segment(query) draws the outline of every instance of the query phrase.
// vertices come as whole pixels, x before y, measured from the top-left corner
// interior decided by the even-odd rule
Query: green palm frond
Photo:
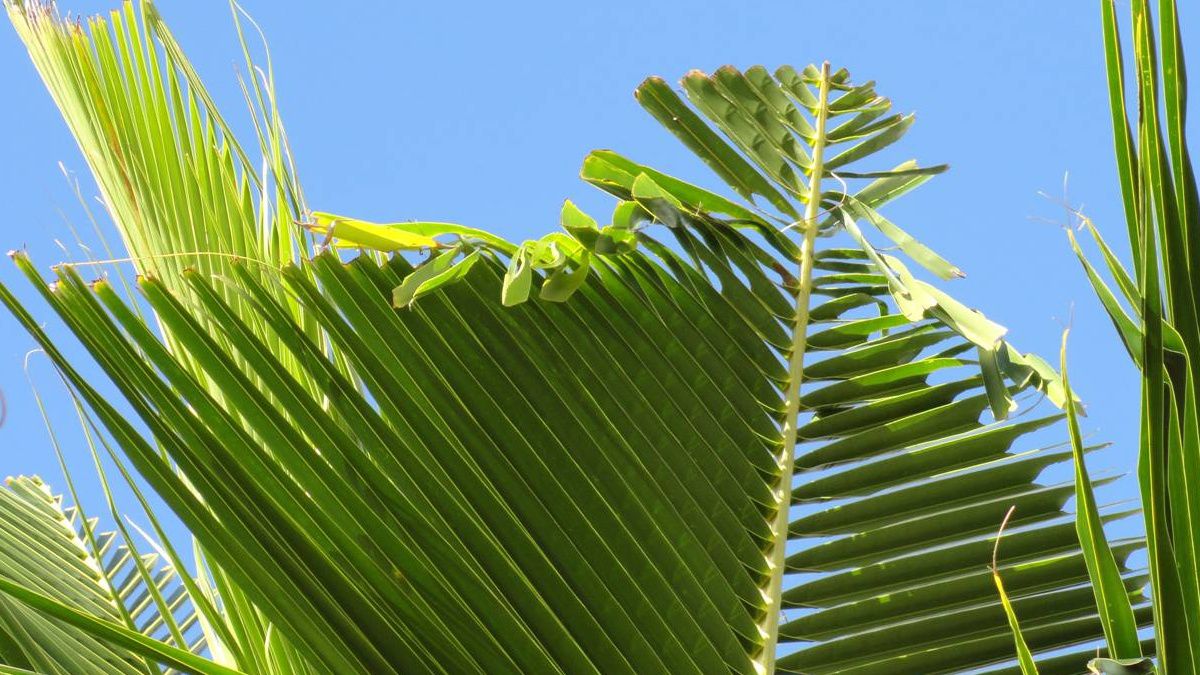
[[[244,83],[262,158],[253,162],[233,133],[151,2],[127,0],[107,17],[93,16],[80,21],[62,19],[55,4],[31,0],[4,0],[5,11],[75,138],[96,182],[103,202],[138,274],[156,274],[177,291],[187,292],[177,281],[183,269],[196,269],[212,277],[228,276],[231,259],[255,260],[269,268],[298,259],[306,245],[306,234],[294,224],[305,208],[283,124],[275,108],[271,75],[260,75],[247,46],[246,61],[250,83]],[[237,307],[238,289],[231,287],[222,291]],[[253,323],[254,317],[244,305],[237,310]],[[316,328],[297,314],[308,332]],[[121,267],[110,266],[123,279]],[[240,9],[231,2],[236,20]]]
[[[659,79],[648,80],[638,91],[640,102],[745,197],[761,202],[760,229],[790,223],[815,191],[825,212],[806,235],[847,234],[852,248],[813,248],[813,293],[825,300],[810,311],[800,407],[807,421],[799,427],[793,495],[799,507],[788,531],[802,545],[787,557],[789,570],[807,573],[781,595],[785,609],[802,614],[780,627],[781,667],[806,672],[884,672],[900,661],[912,672],[952,672],[1012,657],[1007,621],[984,568],[995,527],[1010,506],[1018,506],[1005,575],[1034,650],[1050,652],[1100,636],[1075,532],[1062,516],[1072,485],[1042,485],[1035,481],[1044,468],[1069,458],[1061,447],[1012,453],[1019,438],[1058,421],[1059,416],[1016,415],[1015,394],[1034,386],[1062,407],[1067,399],[1055,371],[1039,357],[1021,354],[1002,338],[1005,330],[910,274],[902,262],[870,244],[857,221],[866,221],[916,262],[944,279],[961,275],[958,269],[878,214],[877,208],[939,172],[909,161],[890,171],[848,171],[844,157],[855,161],[899,139],[912,118],[888,113],[891,104],[868,85],[854,86],[844,71],[830,75],[829,132],[823,149],[819,140],[821,70],[781,68],[773,77],[760,67],[741,73],[726,66],[710,77],[693,71],[682,82],[687,97],[707,119],[707,124]],[[1145,578],[1123,567],[1136,603]],[[838,183],[838,191],[813,190],[815,172]],[[682,188],[677,194],[695,213],[706,206]],[[1124,541],[1116,546],[1122,560],[1141,544]],[[826,154],[835,158],[825,165],[809,160]],[[785,322],[792,315],[785,309],[774,316]],[[740,154],[708,125],[723,132]],[[846,184],[873,178],[858,188]]]
[[[78,373],[35,319],[1,286],[0,297],[43,347],[134,467],[193,532],[212,568],[238,669],[248,672],[888,673],[961,671],[1011,660],[1012,637],[988,567],[1000,518],[1016,505],[1001,572],[1028,645],[1036,654],[1086,648],[1102,637],[1072,516],[1063,510],[1076,485],[1038,482],[1045,468],[1072,458],[1062,444],[1036,447],[1063,415],[1032,410],[1042,396],[1061,407],[1075,404],[1048,362],[1012,347],[1001,327],[913,274],[897,253],[944,280],[962,272],[881,214],[885,205],[944,169],[907,162],[885,170],[860,164],[901,138],[914,120],[844,72],[822,67],[691,72],[683,80],[683,96],[655,77],[639,86],[637,99],[745,201],[735,201],[605,150],[588,155],[581,176],[619,200],[606,225],[566,203],[560,232],[516,245],[477,229],[427,222],[385,225],[305,210],[268,85],[258,97],[260,143],[276,185],[256,175],[150,7],[142,30],[133,10],[87,33],[62,25],[39,7],[7,5],[82,146],[142,274],[137,284],[165,339],[106,278],[89,284],[68,264],[49,285],[22,253],[18,264],[133,407],[145,434]],[[1140,622],[1148,621],[1141,570],[1120,567]],[[307,259],[294,218],[334,247]],[[57,617],[87,631],[110,630],[69,613],[60,601]],[[436,249],[422,264],[380,252]],[[131,91],[109,119],[93,105]],[[1143,544],[1124,540],[1113,547],[1120,563]],[[148,34],[165,42],[167,66],[161,68]],[[162,662],[153,645],[129,642],[139,655]],[[337,252],[345,247],[374,249],[348,262]],[[159,120],[152,134],[132,128],[141,119]]]
[[[83,520],[74,507],[64,507],[62,497],[54,495],[38,477],[8,478],[7,489],[0,489],[0,577],[106,622],[122,625],[168,645],[196,653],[205,649],[204,637],[197,624],[197,615],[174,567],[161,560],[157,554],[141,554],[131,550],[115,532],[96,532],[96,519]],[[139,675],[162,672],[154,664],[133,651],[112,644],[75,627],[65,625],[18,601],[6,597],[0,604],[0,659],[7,665],[49,674],[99,672]]]
[[[229,256],[279,263],[294,260],[301,238],[293,222],[303,208],[281,123],[268,108],[258,110],[255,120],[264,154],[260,166],[253,163],[231,132],[150,1],[140,0],[140,12],[127,0],[107,18],[96,16],[80,21],[61,19],[54,4],[22,0],[4,0],[8,16],[76,140],[138,271],[174,278],[187,266],[212,274],[221,274]]]

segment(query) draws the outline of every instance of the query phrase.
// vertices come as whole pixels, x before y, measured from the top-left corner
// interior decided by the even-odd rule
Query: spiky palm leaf
[[[831,76],[842,95],[828,106],[830,117],[850,118],[827,133],[827,147],[820,147],[819,71],[811,67],[801,75],[785,67],[773,78],[758,67],[743,74],[729,67],[707,77],[693,71],[682,83],[689,100],[742,151],[740,157],[659,80],[650,79],[638,90],[638,100],[744,196],[767,202],[778,225],[792,221],[813,185],[794,181],[826,155],[825,179],[876,178],[850,197],[843,188],[823,196],[822,234],[843,225],[858,248],[817,250],[812,290],[831,299],[812,310],[807,347],[818,351],[803,369],[805,388],[798,405],[811,415],[799,431],[794,497],[801,505],[789,529],[794,537],[814,541],[788,556],[790,571],[809,572],[782,596],[784,605],[808,609],[781,629],[781,639],[794,638],[804,645],[780,663],[807,672],[877,672],[902,664],[914,673],[952,671],[1012,655],[1007,625],[981,561],[1004,510],[1015,503],[1022,528],[1007,542],[1011,584],[1022,619],[1037,629],[1030,643],[1045,652],[1096,636],[1083,562],[1069,522],[1058,519],[1072,486],[1040,486],[1034,481],[1043,468],[1067,457],[1058,452],[1007,453],[1019,437],[1056,420],[1052,417],[1005,422],[1012,404],[999,380],[1006,375],[1013,390],[1034,384],[1061,405],[1065,398],[1053,370],[1037,357],[1017,353],[999,337],[1004,331],[912,277],[900,262],[873,249],[854,222],[854,216],[869,222],[913,259],[945,279],[960,272],[876,213],[874,206],[913,187],[939,169],[923,170],[910,161],[889,172],[850,173],[842,163],[896,141],[912,117],[888,114],[889,102],[875,95],[871,84],[853,88],[844,72]],[[612,189],[611,174],[590,173],[586,164],[583,176]],[[685,206],[693,213],[712,206],[695,197]],[[1144,578],[1130,573],[1128,582],[1136,597]],[[1117,546],[1123,557],[1139,545],[1126,541]],[[974,353],[979,365],[967,367],[960,355]],[[981,420],[989,403],[996,422]],[[806,126],[802,108],[815,119]]]
[[[218,575],[230,627],[247,630],[232,646],[237,667],[250,672],[286,672],[301,660],[319,672],[950,672],[1007,660],[1012,641],[986,565],[1004,512],[1016,504],[1015,529],[1005,538],[1003,574],[1035,652],[1085,644],[1101,636],[1071,520],[1062,512],[1074,485],[1039,485],[1042,469],[1071,457],[1065,449],[1013,453],[1014,443],[1059,417],[1012,416],[1024,391],[1068,404],[1053,368],[1003,341],[1003,329],[912,275],[900,260],[871,246],[859,223],[885,236],[913,260],[946,279],[958,271],[877,212],[887,202],[939,172],[912,164],[875,172],[854,165],[896,140],[913,118],[893,115],[871,85],[854,86],[844,71],[759,68],[688,74],[683,88],[732,146],[660,79],[639,87],[639,100],[751,204],[743,205],[605,151],[587,157],[582,176],[622,200],[604,228],[568,204],[563,233],[516,246],[476,230],[427,222],[386,227],[319,213],[310,224],[338,244],[447,249],[414,272],[404,257],[363,256],[347,264],[330,252],[282,266],[296,247],[228,251],[223,241],[188,240],[197,250],[172,251],[170,236],[137,260],[172,254],[239,254],[219,265],[145,267],[139,286],[168,335],[167,346],[105,279],[89,287],[71,265],[45,286],[27,259],[17,261],[97,359],[151,431],[145,438],[72,368],[32,317],[4,290],[4,301],[38,339],[145,478],[201,542]],[[139,118],[142,105],[163,121],[158,145],[84,134],[96,113],[74,102],[79,84],[56,94],[103,185],[127,153],[147,163],[190,165],[180,119],[215,113],[201,98],[193,114],[167,106],[153,85],[127,106],[114,129]],[[167,216],[184,212],[195,191],[242,204],[244,165],[219,184],[168,165],[184,188],[134,184],[130,202],[152,204],[170,230],[217,226],[221,217],[182,222]],[[39,62],[43,74],[96,69],[91,43],[109,35],[32,22],[28,44],[68,44]],[[111,49],[127,67],[107,71],[109,86],[78,97],[92,102],[127,90],[147,67]],[[267,633],[285,636],[289,661],[259,657]],[[256,217],[239,219],[238,232],[258,227],[266,203],[283,197],[250,200]],[[217,135],[204,132],[199,156],[223,157]],[[136,214],[109,204],[128,241]],[[1127,570],[1132,597],[1137,601],[1140,576]],[[816,246],[822,234],[839,235],[836,246]],[[669,245],[647,225],[667,225]]]
[[[197,623],[197,614],[175,568],[161,560],[156,553],[140,554],[115,532],[97,532],[97,519],[84,520],[75,507],[64,507],[62,497],[53,495],[47,485],[37,477],[8,478],[7,489],[0,490],[0,573],[6,584],[16,584],[85,613],[96,620],[120,625],[173,646],[197,653],[204,649],[204,636]],[[154,661],[78,628],[50,619],[39,611],[7,596],[0,604],[0,657],[6,665],[46,674],[99,672],[138,675],[161,672]]]

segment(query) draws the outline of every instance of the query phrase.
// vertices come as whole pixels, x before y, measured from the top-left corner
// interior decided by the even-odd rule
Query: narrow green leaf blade
[[[1109,655],[1116,658],[1137,658],[1142,656],[1137,623],[1121,573],[1103,530],[1103,524],[1085,462],[1083,442],[1075,406],[1067,405],[1066,411],[1075,472],[1076,498],[1076,525],[1080,541],[1109,650]],[[1067,365],[1067,341],[1069,330],[1064,330],[1060,360],[1060,372],[1066,396],[1071,397]]]

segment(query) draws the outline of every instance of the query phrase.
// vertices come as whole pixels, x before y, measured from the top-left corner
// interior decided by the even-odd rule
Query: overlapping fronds
[[[721,175],[734,190],[762,205],[762,211],[739,214],[680,188],[677,193],[689,213],[716,212],[767,231],[795,225],[805,229],[801,258],[811,249],[811,284],[802,263],[797,283],[822,299],[809,309],[775,311],[780,322],[809,317],[801,348],[790,350],[793,377],[802,379],[796,412],[800,414],[793,476],[782,470],[781,483],[792,487],[795,504],[788,533],[805,543],[789,548],[787,571],[804,572],[782,594],[783,607],[798,615],[780,627],[780,667],[805,672],[883,672],[902,662],[912,672],[952,672],[1012,656],[1007,622],[984,566],[996,526],[1009,506],[1017,506],[1004,572],[1034,651],[1049,652],[1100,637],[1075,533],[1062,510],[1073,486],[1036,483],[1044,467],[1069,458],[1063,447],[1014,452],[1022,436],[1057,421],[1058,416],[1016,415],[1015,393],[1034,386],[1061,407],[1068,399],[1054,370],[1038,356],[1020,354],[1003,339],[1004,330],[911,274],[900,260],[872,246],[858,223],[868,223],[911,259],[944,279],[961,275],[959,270],[880,215],[876,208],[939,172],[907,162],[887,172],[845,166],[899,139],[912,117],[888,114],[891,102],[875,94],[872,83],[854,87],[845,71],[826,75],[820,69],[739,72],[726,66],[710,77],[693,71],[682,83],[690,102],[741,151],[737,152],[660,80],[650,79],[638,91],[639,101]],[[813,247],[815,235],[846,234],[853,249]],[[1142,577],[1125,568],[1129,588],[1137,602]],[[1120,543],[1121,560],[1139,546],[1135,541]],[[822,109],[822,81],[833,93]],[[796,353],[810,352],[801,369],[795,365]]]
[[[221,349],[212,350],[210,377],[229,378],[224,408],[201,392],[127,312],[122,315],[155,365],[169,372],[198,415],[184,437],[160,438],[221,522],[195,504],[174,475],[145,465],[162,461],[154,450],[125,439],[135,464],[176,507],[222,569],[238,578],[241,589],[274,587],[256,599],[290,635],[302,635],[316,662],[374,672],[445,667],[456,672],[555,669],[642,672],[646,669],[703,672],[716,662],[749,673],[765,563],[760,548],[766,537],[772,419],[762,403],[772,392],[761,371],[781,376],[774,358],[721,297],[702,284],[690,291],[644,260],[620,261],[604,272],[612,282],[586,286],[572,302],[549,310],[533,303],[507,310],[495,303],[501,277],[494,264],[476,266],[464,281],[402,313],[391,310],[390,291],[406,271],[400,259],[383,268],[364,258],[346,268],[328,253],[310,264],[325,290],[317,290],[296,267],[284,279],[360,366],[377,407],[357,395],[263,292],[255,300],[328,388],[329,412],[277,371],[270,388],[294,404],[292,426],[246,385]],[[149,364],[131,369],[108,362],[158,433],[189,418]],[[208,340],[203,331],[188,329],[190,314],[152,278],[141,282],[154,308],[181,340]],[[199,274],[186,275],[228,331],[244,328]],[[51,297],[99,304],[68,269]],[[288,466],[260,466],[260,480],[249,480],[238,467],[253,457],[290,457]],[[267,375],[274,358],[246,333],[244,357],[260,359]],[[98,324],[79,333],[121,340],[111,320],[95,311]],[[242,433],[237,415],[264,415],[260,441]],[[120,425],[82,380],[77,383],[109,424]],[[102,283],[98,290],[116,312],[122,309]],[[271,566],[292,560],[286,577]]]
[[[137,222],[146,203],[169,229],[234,227],[238,238],[183,242],[227,253],[212,268],[194,261],[144,268],[138,286],[168,338],[166,344],[105,278],[88,285],[73,266],[60,267],[51,286],[20,253],[16,261],[120,390],[148,431],[145,436],[72,367],[36,320],[3,288],[0,296],[55,362],[137,470],[192,530],[212,566],[229,619],[236,667],[247,672],[363,672],[846,673],[953,672],[1008,661],[1013,643],[988,567],[1000,518],[1015,504],[1000,571],[1033,652],[1088,647],[1103,636],[1072,518],[1062,508],[1076,486],[1039,483],[1044,468],[1072,457],[1066,446],[1030,447],[1061,415],[1026,412],[1043,396],[1060,407],[1075,405],[1049,363],[1011,347],[999,326],[908,271],[912,262],[947,280],[962,272],[880,214],[880,208],[943,169],[907,162],[886,171],[858,164],[902,137],[913,117],[891,114],[889,101],[828,67],[688,73],[681,96],[657,77],[637,89],[640,102],[747,202],[734,201],[605,150],[588,155],[581,176],[619,199],[607,225],[565,204],[561,232],[516,245],[477,229],[427,222],[380,225],[304,209],[288,163],[274,162],[284,188],[255,199],[251,171],[201,93],[188,104],[169,73],[138,90],[122,120],[161,99],[207,114],[213,131],[166,106],[159,135],[103,137],[104,116],[56,93],[75,133],[108,150],[88,155],[118,223]],[[107,30],[85,35],[25,6],[11,5],[34,45],[76,45],[70,55],[43,50],[48,83],[113,40]],[[164,148],[199,142],[221,167],[210,184],[168,166],[161,185],[157,173],[123,163],[156,140]],[[329,244],[385,251],[434,250],[423,264],[372,253],[345,263],[336,248],[302,260],[288,209]],[[198,221],[175,195],[231,186],[232,208]],[[117,623],[85,624],[62,603],[42,605],[78,627],[130,640]],[[1148,618],[1140,570],[1120,569],[1141,622]],[[267,642],[281,635],[294,662],[239,647]],[[116,51],[115,74],[136,66],[141,50]],[[150,12],[172,64],[198,86]],[[191,166],[171,150],[139,159]],[[882,235],[910,261],[870,242]],[[1121,563],[1140,542],[1116,542]],[[163,661],[153,646],[133,644],[147,659]],[[268,158],[281,152],[269,133],[262,145]],[[265,231],[273,243],[246,253]],[[181,244],[163,239],[157,256]]]

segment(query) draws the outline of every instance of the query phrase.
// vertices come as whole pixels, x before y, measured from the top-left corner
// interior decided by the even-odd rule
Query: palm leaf
[[[196,613],[174,567],[164,563],[157,554],[141,554],[129,547],[115,532],[97,533],[95,520],[84,520],[76,509],[64,507],[62,498],[54,495],[38,477],[9,478],[7,489],[0,489],[0,563],[4,583],[17,585],[44,599],[42,608],[6,597],[0,604],[0,654],[7,665],[48,673],[109,672],[135,674],[157,673],[161,670],[128,647],[97,638],[89,630],[56,621],[39,612],[48,605],[67,606],[96,625],[111,624],[111,630],[162,642],[164,652],[171,649],[197,653],[205,648],[204,638],[196,623]],[[211,672],[220,672],[214,663]]]
[[[1037,357],[1022,355],[998,337],[1004,331],[913,276],[898,261],[875,250],[854,221],[862,217],[930,271],[948,278],[962,273],[877,214],[876,208],[940,170],[920,171],[912,161],[892,171],[855,173],[875,180],[850,194],[833,192],[819,200],[832,214],[805,233],[847,231],[855,248],[814,250],[813,291],[830,299],[813,307],[804,347],[815,353],[803,367],[806,392],[798,400],[809,421],[799,428],[791,535],[814,543],[789,548],[788,570],[804,573],[781,597],[785,607],[802,615],[780,627],[781,667],[807,672],[877,672],[903,657],[911,672],[951,672],[1011,656],[1006,619],[979,564],[991,544],[989,536],[1010,504],[1019,504],[1022,528],[1012,539],[1033,542],[1011,566],[1017,605],[1040,607],[1043,614],[1021,612],[1044,625],[1071,625],[1072,631],[1037,631],[1030,643],[1043,652],[1097,637],[1100,629],[1084,596],[1073,590],[1086,577],[1074,535],[1061,525],[1068,485],[1043,486],[1034,482],[1043,468],[1066,458],[1053,448],[1026,453],[1009,452],[1019,437],[1057,421],[1058,416],[1004,422],[1014,407],[1012,395],[1033,384],[1061,405],[1067,401],[1055,372]],[[711,78],[717,85],[707,89],[693,72],[683,83],[690,98],[765,177],[803,200],[806,191],[790,189],[789,175],[809,175],[809,194],[820,178],[846,180],[836,160],[830,170],[817,161],[821,115],[808,125],[795,122],[801,109],[820,110],[820,70],[779,69],[776,80],[759,67],[741,74],[726,66]],[[902,116],[885,118],[889,104],[868,86],[853,87],[844,75],[828,108],[831,117],[848,116],[826,140],[836,157],[857,158],[895,141],[907,127]],[[649,110],[681,139],[707,137],[701,157],[730,157],[734,148],[716,146],[719,135],[698,131],[697,118],[679,115],[680,103],[663,104],[671,94],[657,80],[643,86],[655,95]],[[705,212],[705,199],[692,187],[673,190],[690,212]],[[799,207],[764,213],[758,222],[787,222]],[[585,164],[585,176],[623,197],[610,171],[601,183]],[[969,351],[979,354],[978,366],[959,356]],[[996,421],[988,425],[982,418],[989,403]],[[1125,568],[1134,589],[1140,576]],[[943,382],[930,387],[930,372]],[[639,166],[626,161],[626,175]],[[793,163],[788,174],[779,159]]]
[[[229,260],[250,259],[271,267],[297,258],[307,238],[294,224],[304,208],[281,119],[268,100],[274,93],[267,92],[251,111],[264,155],[258,167],[249,159],[151,2],[126,0],[106,18],[96,15],[79,22],[62,19],[52,3],[4,0],[5,10],[78,144],[98,186],[102,202],[111,217],[137,274],[157,274],[175,288],[182,270],[195,268],[211,276],[229,276]],[[247,66],[258,89],[257,70],[247,51]],[[228,288],[225,292],[236,306],[237,290]],[[113,264],[117,277],[126,274]],[[250,322],[255,318],[240,308]]]

